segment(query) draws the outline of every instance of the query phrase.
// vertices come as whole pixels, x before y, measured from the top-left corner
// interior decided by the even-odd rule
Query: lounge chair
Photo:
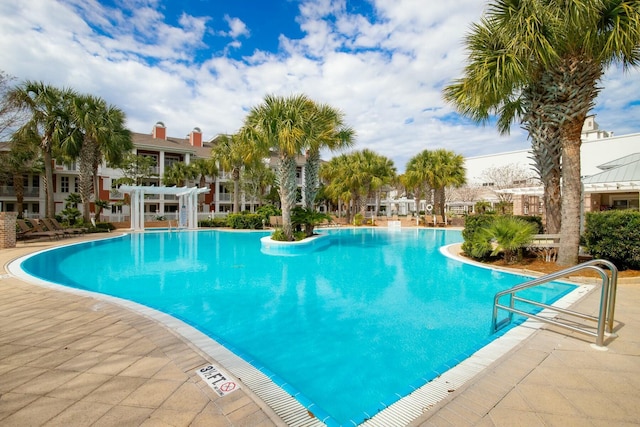
[[[57,230],[50,228],[41,220],[32,220],[31,222],[33,226],[33,227],[36,231],[41,232],[52,233],[58,237],[65,237],[66,233],[63,231]]]
[[[56,239],[60,237],[60,233],[45,231],[34,226],[34,227],[29,226],[25,220],[21,219],[17,219],[16,222],[20,230],[19,235],[22,239],[32,238],[47,237],[51,239]]]
[[[56,226],[51,220],[47,218],[44,218],[39,221],[46,227],[47,231],[51,231],[62,232],[64,237],[69,237],[72,235],[80,233],[78,232],[80,231],[76,232],[71,229],[63,228]]]
[[[55,218],[48,218],[48,220],[57,228],[55,229],[64,230],[68,230],[72,231],[77,234],[83,234],[87,232],[89,228],[83,227],[72,227],[66,228],[61,225]]]
[[[56,231],[63,232],[65,236],[69,236],[81,234],[82,230],[78,228],[65,228],[60,225],[55,219],[47,218],[41,219],[41,221],[49,231]]]

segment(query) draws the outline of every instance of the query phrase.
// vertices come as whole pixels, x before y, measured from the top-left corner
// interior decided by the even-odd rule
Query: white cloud
[[[250,37],[250,32],[247,27],[245,23],[238,18],[233,18],[228,15],[225,15],[224,18],[230,27],[230,31],[223,34],[235,39],[241,36]]]
[[[95,0],[24,0],[15,5],[0,1],[0,60],[3,70],[21,79],[40,80],[101,96],[127,113],[129,127],[136,132],[149,132],[156,121],[164,121],[171,136],[184,136],[197,125],[207,137],[237,131],[248,109],[257,104],[269,93],[284,95],[301,92],[344,111],[348,122],[358,134],[356,149],[370,148],[393,159],[401,172],[410,157],[425,149],[446,148],[467,156],[526,148],[528,144],[525,134],[515,126],[511,137],[500,137],[494,127],[479,127],[463,122],[450,120],[452,108],[443,101],[441,90],[452,79],[459,76],[464,65],[463,37],[471,22],[478,20],[485,3],[474,0],[458,0],[450,2],[426,2],[419,0],[375,0],[373,5],[378,14],[377,19],[347,13],[344,1],[302,1],[297,21],[306,35],[299,40],[280,36],[280,52],[258,51],[242,61],[212,53],[206,61],[199,63],[193,58],[203,48],[211,18],[182,14],[176,25],[166,24],[160,1],[119,1],[120,9],[107,9]],[[638,124],[624,119],[623,111],[639,113],[636,94],[640,92],[640,78],[614,70],[606,75],[603,91],[598,100],[598,121],[602,128],[620,133],[638,131]],[[225,16],[230,29],[226,34],[233,39],[227,47],[230,55],[240,44],[238,38],[250,36],[249,28],[239,19]],[[636,106],[626,107],[635,98]]]

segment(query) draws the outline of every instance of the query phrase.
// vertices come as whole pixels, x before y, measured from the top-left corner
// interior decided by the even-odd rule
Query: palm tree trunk
[[[16,199],[16,208],[19,220],[23,218],[23,213],[24,209],[23,205],[24,199],[24,185],[23,176],[20,172],[13,175],[13,183]]]
[[[319,184],[319,176],[320,154],[318,150],[309,150],[308,156],[305,165],[305,184],[304,188],[305,196],[305,205],[306,209],[310,210],[314,209],[314,204],[316,196],[318,192]]]
[[[596,84],[602,74],[601,66],[578,56],[564,59],[557,72],[554,86],[558,91],[558,98],[562,103],[557,115],[560,121],[562,160],[562,205],[561,236],[557,264],[567,266],[575,265],[578,261],[581,221],[582,186],[581,179],[581,160],[580,156],[582,127],[589,111],[593,108],[594,102],[599,90]]]
[[[233,213],[239,213],[240,209],[240,172],[238,168],[234,168],[232,174],[233,183],[234,187],[234,198]]]
[[[80,150],[79,161],[79,191],[83,206],[83,218],[86,223],[90,223],[90,207],[91,193],[93,182],[92,176],[93,162],[93,150],[94,144],[87,140],[84,140]]]
[[[577,264],[578,260],[580,233],[580,211],[582,195],[580,168],[580,144],[567,139],[563,143],[563,156],[562,207],[561,236],[557,264],[564,266],[571,266]]]
[[[52,155],[50,151],[44,151],[43,156],[45,173],[44,178],[44,183],[46,196],[45,209],[45,217],[49,218],[55,215],[54,195],[53,182],[53,168],[52,161],[53,163]]]
[[[296,190],[297,186],[296,175],[296,163],[294,157],[281,156],[278,168],[278,175],[283,225],[283,233],[289,241],[293,241],[293,230],[291,218],[291,214],[296,202]]]

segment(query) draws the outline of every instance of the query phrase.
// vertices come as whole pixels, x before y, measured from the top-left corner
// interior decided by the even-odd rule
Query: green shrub
[[[109,232],[115,229],[115,227],[112,223],[106,222],[99,222],[97,223],[96,223],[95,227],[91,227],[89,228],[89,232]]]
[[[274,205],[268,204],[270,205],[264,205],[257,209],[255,213],[262,216],[268,224],[270,216],[280,216],[281,214],[281,210],[277,209]]]
[[[356,226],[360,226],[363,224],[364,220],[364,216],[360,213],[359,213],[354,216],[354,225]]]
[[[619,270],[631,269],[640,269],[640,212],[627,210],[613,210],[602,212],[590,212],[586,214],[585,230],[582,239],[586,250],[595,258],[600,258],[608,260],[614,263]]]
[[[227,218],[210,218],[212,219],[207,219],[199,221],[198,226],[201,227],[226,227],[227,225]]]
[[[542,217],[540,216],[536,216],[514,215],[513,218],[515,218],[531,223],[535,224],[537,230],[533,233],[535,234],[540,234],[544,232],[544,230],[542,222]]]
[[[264,220],[263,216],[257,214],[247,213],[242,213],[240,214],[229,214],[227,217],[227,222],[228,226],[234,229],[262,229]]]
[[[283,229],[282,228],[279,228],[275,229],[271,236],[272,240],[281,241],[288,241]]]
[[[462,234],[464,241],[462,245],[463,252],[475,258],[480,259],[488,258],[491,252],[491,246],[487,243],[486,245],[482,243],[483,236],[476,237],[475,234],[480,230],[490,225],[495,220],[495,215],[490,213],[485,214],[471,215],[466,216],[464,227]]]
[[[516,217],[508,216],[498,216],[490,226],[481,233],[487,233],[490,237],[493,244],[493,250],[490,255],[495,256],[502,252],[506,261],[510,263],[522,258],[522,252],[523,246],[530,242],[533,236],[538,230],[536,224]]]
[[[465,222],[465,228],[463,232],[464,242],[462,246],[465,253],[476,259],[486,259],[491,256],[496,256],[503,252],[506,262],[512,262],[522,257],[522,249],[539,230],[539,223],[524,217],[516,217],[508,215],[495,215],[485,214],[483,215],[468,216]]]
[[[304,231],[306,236],[308,237],[313,235],[315,227],[327,221],[331,221],[332,219],[330,215],[310,209],[299,207],[295,207],[291,213],[291,220],[294,231]]]

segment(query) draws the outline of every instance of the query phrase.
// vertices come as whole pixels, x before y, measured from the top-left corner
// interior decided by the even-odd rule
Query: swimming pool
[[[253,364],[272,373],[275,381],[305,404],[313,402],[313,411],[330,424],[358,423],[445,371],[488,341],[492,299],[495,292],[525,281],[522,277],[475,267],[441,256],[440,246],[462,241],[459,231],[426,229],[394,230],[361,228],[321,231],[330,235],[331,244],[319,250],[294,256],[272,256],[261,251],[260,238],[268,233],[260,232],[239,233],[220,231],[136,233],[120,238],[69,246],[35,255],[22,262],[22,268],[32,275],[52,282],[132,300],[167,313],[188,323],[217,340]],[[572,289],[571,285],[553,284],[536,290],[535,299],[550,302]]]

